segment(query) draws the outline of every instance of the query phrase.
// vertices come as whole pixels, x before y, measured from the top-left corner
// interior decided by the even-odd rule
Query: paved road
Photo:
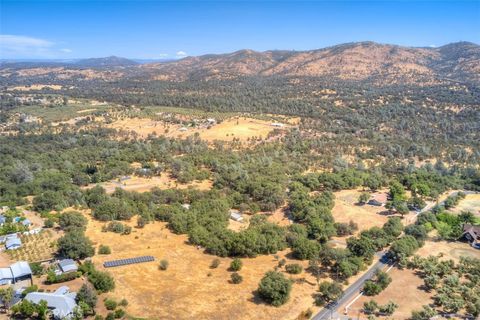
[[[359,292],[363,285],[365,281],[372,278],[377,269],[382,269],[388,264],[384,262],[385,252],[376,253],[378,257],[379,255],[379,260],[365,273],[344,291],[343,295],[336,302],[326,306],[318,313],[311,319],[316,320],[327,319],[335,313],[338,307],[346,303],[356,296]]]

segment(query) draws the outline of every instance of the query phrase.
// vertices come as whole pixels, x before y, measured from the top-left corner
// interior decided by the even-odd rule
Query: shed
[[[11,238],[6,240],[5,246],[7,250],[15,250],[20,248],[22,244],[22,242],[20,238],[16,237],[15,238]]]
[[[240,212],[235,210],[230,210],[230,218],[235,221],[240,222],[244,221],[243,220],[243,218]]]
[[[62,273],[75,272],[78,270],[78,267],[75,261],[71,259],[63,259],[58,262],[58,265]]]

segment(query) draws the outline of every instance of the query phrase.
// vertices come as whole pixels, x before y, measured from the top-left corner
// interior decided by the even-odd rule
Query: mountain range
[[[468,42],[458,42],[434,48],[426,47],[410,47],[370,42],[358,42],[338,45],[317,50],[299,51],[275,50],[260,52],[249,50],[242,50],[225,54],[210,54],[193,57],[187,57],[180,60],[139,64],[133,60],[117,57],[95,58],[76,61],[72,63],[3,63],[0,67],[0,76],[6,80],[11,77],[43,77],[67,79],[76,77],[102,79],[106,81],[133,77],[145,80],[159,80],[179,82],[187,81],[229,80],[241,77],[316,77],[352,81],[366,81],[377,85],[400,84],[410,84],[433,85],[447,81],[480,84],[480,45]]]

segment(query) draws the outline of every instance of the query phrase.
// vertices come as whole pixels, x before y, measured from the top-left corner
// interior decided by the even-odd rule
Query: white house
[[[62,286],[52,293],[40,292],[34,292],[28,293],[25,297],[26,300],[37,304],[42,300],[46,301],[49,309],[52,310],[52,313],[55,319],[71,319],[74,313],[74,311],[77,305],[75,300],[76,296],[76,293],[70,293],[68,286]]]

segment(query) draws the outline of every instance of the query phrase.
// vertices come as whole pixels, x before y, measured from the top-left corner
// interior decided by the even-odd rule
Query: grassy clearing
[[[152,255],[157,259],[153,262],[107,269],[116,279],[116,290],[109,295],[117,300],[125,298],[129,301],[127,312],[133,316],[161,319],[190,319],[194,318],[205,319],[293,319],[314,304],[312,295],[316,290],[316,281],[311,275],[304,273],[295,276],[285,275],[298,280],[294,285],[289,302],[278,308],[265,305],[254,293],[263,274],[278,265],[278,259],[284,258],[289,251],[279,252],[277,259],[274,255],[262,256],[250,259],[242,259],[243,267],[240,273],[244,280],[241,284],[231,284],[228,268],[232,259],[228,258],[221,258],[219,267],[212,269],[211,264],[215,256],[204,254],[202,250],[186,244],[187,236],[173,234],[166,228],[166,224],[157,222],[149,224],[143,229],[133,228],[131,235],[122,235],[101,232],[102,222],[90,220],[87,229],[87,234],[97,246],[103,244],[111,247],[113,253],[104,256],[98,255],[92,258],[98,269],[103,269],[104,261],[144,255]],[[158,269],[159,261],[165,258],[169,263],[168,269],[164,271]],[[300,263],[305,268],[308,262],[287,259],[287,263]],[[133,219],[131,225],[135,224]]]
[[[212,188],[212,180],[194,181],[190,183],[182,184],[171,178],[166,173],[161,175],[150,178],[146,178],[134,176],[129,179],[121,181],[116,180],[100,183],[98,185],[102,186],[106,191],[108,193],[113,193],[117,187],[129,191],[143,192],[150,191],[152,188],[157,187],[163,190],[174,188],[180,189],[195,188],[199,190],[208,190]],[[92,184],[84,188],[93,188],[96,184]]]

